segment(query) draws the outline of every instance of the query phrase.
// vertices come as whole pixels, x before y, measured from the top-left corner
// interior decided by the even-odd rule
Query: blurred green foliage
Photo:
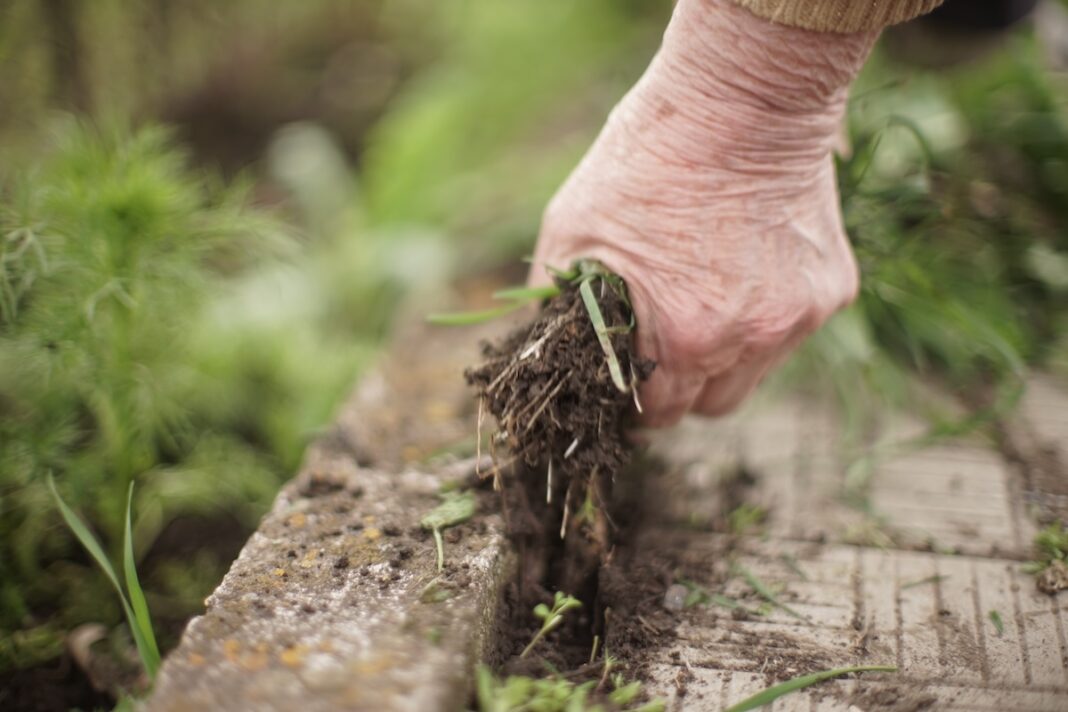
[[[240,542],[386,336],[401,296],[424,290],[445,301],[450,276],[511,260],[529,251],[543,205],[595,135],[612,104],[639,75],[655,48],[671,3],[616,0],[552,3],[536,0],[321,0],[293,3],[144,0],[13,0],[0,6],[0,155],[0,516],[0,669],[30,666],[59,654],[63,633],[81,622],[122,619],[105,581],[80,554],[49,501],[43,478],[52,471],[63,494],[117,553],[127,484],[137,480],[135,533],[145,586],[155,617],[175,628],[195,610],[230,562],[218,538]],[[858,444],[890,405],[908,405],[951,429],[954,425],[923,384],[939,378],[981,408],[1007,408],[1028,363],[1068,370],[1068,134],[1065,78],[1048,70],[1035,40],[1024,35],[979,65],[936,75],[874,59],[853,92],[849,120],[853,151],[838,163],[846,220],[863,271],[862,296],[801,349],[782,379],[837,392]]]
[[[890,405],[924,411],[936,424],[928,437],[965,430],[1006,411],[1020,394],[1026,364],[1036,363],[1055,368],[1063,353],[1068,324],[1068,235],[1064,230],[1068,177],[1063,156],[1068,147],[1068,84],[1045,67],[1041,48],[1026,34],[977,64],[936,73],[920,73],[876,55],[854,88],[849,115],[852,151],[839,159],[839,180],[847,228],[860,265],[863,284],[856,304],[836,317],[804,346],[785,374],[788,381],[836,391],[853,427],[847,440],[858,447]],[[959,402],[947,408],[941,390],[930,388],[933,378],[961,396],[968,415],[961,417]]]
[[[670,7],[608,0],[578,4],[333,0],[288,4],[103,0],[97,3],[17,0],[0,8],[1,101],[9,108],[0,119],[0,299],[0,640],[0,671],[29,667],[60,654],[65,633],[82,622],[118,623],[123,615],[102,578],[60,523],[44,484],[48,472],[118,560],[125,487],[136,479],[135,534],[143,582],[165,646],[216,583],[241,542],[385,336],[402,293],[444,290],[462,244],[468,269],[528,250],[543,203],[586,144],[613,100],[641,70]]]
[[[86,593],[78,579],[89,572],[46,568],[71,546],[69,535],[56,527],[56,512],[46,496],[45,475],[54,471],[73,501],[91,510],[93,520],[112,544],[120,541],[123,519],[122,491],[136,476],[146,483],[139,495],[153,512],[173,508],[179,498],[199,497],[201,505],[237,508],[250,522],[273,492],[281,449],[257,449],[238,435],[238,423],[195,406],[213,399],[214,381],[197,366],[198,356],[190,347],[201,309],[221,274],[256,261],[241,252],[265,254],[281,244],[270,221],[244,210],[241,192],[214,190],[189,170],[163,130],[100,130],[73,123],[62,128],[50,153],[13,186],[0,214],[0,563],[1,627],[15,627],[40,604],[60,605]],[[183,485],[175,491],[169,486],[182,470]]]

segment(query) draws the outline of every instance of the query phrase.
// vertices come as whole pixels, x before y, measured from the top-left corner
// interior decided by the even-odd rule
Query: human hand
[[[857,268],[843,229],[832,158],[849,84],[869,52],[877,33],[825,34],[768,23],[725,0],[680,0],[661,49],[640,81],[614,109],[597,140],[546,209],[534,259],[531,284],[547,283],[546,265],[564,268],[580,257],[597,259],[626,279],[638,322],[638,354],[657,361],[657,368],[639,392],[647,426],[669,425],[689,411],[710,415],[724,414],[742,401],[772,367],[837,310],[853,300],[858,286]]]

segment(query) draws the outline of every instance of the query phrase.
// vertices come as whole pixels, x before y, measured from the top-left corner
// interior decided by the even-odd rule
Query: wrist
[[[632,129],[653,131],[677,143],[688,159],[701,161],[702,156],[719,163],[732,156],[745,161],[806,162],[826,156],[834,146],[845,107],[848,89],[870,52],[878,33],[821,33],[771,23],[726,0],[679,0],[659,53],[623,108],[623,119]]]

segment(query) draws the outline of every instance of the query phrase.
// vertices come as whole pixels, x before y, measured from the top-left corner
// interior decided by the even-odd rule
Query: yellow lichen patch
[[[394,666],[395,662],[393,655],[389,653],[385,653],[360,660],[353,666],[354,670],[358,675],[365,676],[376,675],[390,669]]]
[[[365,515],[362,519],[362,521],[365,526],[369,526],[373,525],[376,521],[376,517],[373,515]]]
[[[297,512],[289,517],[286,521],[289,526],[295,528],[301,528],[305,526],[307,522],[307,516],[302,512]]]
[[[362,536],[369,541],[374,541],[378,539],[382,536],[382,532],[378,529],[374,527],[368,527],[363,530]]]
[[[299,667],[303,664],[304,658],[308,651],[308,647],[302,644],[297,644],[284,649],[280,655],[280,659],[283,664],[289,667],[294,668]]]
[[[255,578],[255,586],[263,590],[278,590],[285,587],[285,582],[288,577],[288,573],[283,569],[275,569],[269,574],[264,574],[260,575]]]
[[[423,459],[423,453],[421,449],[415,446],[410,445],[402,448],[402,459],[407,463],[417,462]]]
[[[373,541],[381,537],[381,532],[376,530],[369,538],[364,531],[360,535],[347,541],[345,546],[338,547],[332,550],[332,555],[349,557],[349,568],[357,568],[383,560],[383,555],[378,544]]]
[[[261,646],[265,649],[258,649],[243,656],[240,661],[241,667],[249,671],[257,671],[266,668],[269,662],[269,656],[266,650],[266,646]]]
[[[319,555],[319,549],[314,549],[307,552],[300,564],[301,568],[310,568],[316,565]]]
[[[227,660],[232,663],[237,663],[241,647],[240,642],[234,639],[227,639],[223,644],[223,652]]]
[[[204,656],[196,653],[190,653],[187,659],[189,664],[195,667],[199,667],[205,664],[206,660]]]
[[[335,649],[333,642],[330,640],[324,640],[319,643],[318,648],[321,652],[328,653],[333,653]]]

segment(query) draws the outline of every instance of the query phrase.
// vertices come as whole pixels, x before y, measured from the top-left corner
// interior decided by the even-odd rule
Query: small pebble
[[[689,592],[687,588],[680,584],[673,584],[665,591],[663,602],[663,606],[667,609],[673,611],[682,611],[685,607],[685,602]]]

